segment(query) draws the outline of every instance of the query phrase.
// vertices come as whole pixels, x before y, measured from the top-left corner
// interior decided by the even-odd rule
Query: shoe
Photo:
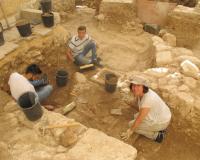
[[[98,57],[97,59],[93,61],[93,64],[99,67],[104,67],[102,66],[104,65],[100,64],[101,58]]]
[[[160,131],[159,130],[158,135],[155,140],[156,142],[161,143],[163,140],[165,136],[166,131],[162,130],[164,131]]]

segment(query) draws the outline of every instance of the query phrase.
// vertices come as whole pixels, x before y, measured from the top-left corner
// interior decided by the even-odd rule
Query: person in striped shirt
[[[84,26],[79,26],[77,31],[78,33],[78,35],[73,36],[70,41],[68,45],[67,54],[67,59],[71,61],[74,61],[75,64],[80,65],[84,65],[92,63],[98,65],[100,65],[99,60],[101,59],[97,58],[96,49],[96,45],[94,41],[92,39],[86,32],[86,27]],[[86,58],[86,55],[91,51],[92,51],[92,55],[90,59]]]

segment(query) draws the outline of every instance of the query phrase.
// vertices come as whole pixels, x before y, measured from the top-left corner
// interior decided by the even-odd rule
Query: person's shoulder
[[[78,36],[76,35],[74,35],[73,37],[72,35],[71,42],[75,42],[77,40]]]

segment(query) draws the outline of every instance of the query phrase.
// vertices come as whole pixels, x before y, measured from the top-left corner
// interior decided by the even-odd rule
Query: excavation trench
[[[62,113],[65,106],[74,101],[76,104],[76,108],[64,116],[75,119],[77,121],[88,127],[95,128],[104,132],[109,135],[120,139],[120,134],[128,129],[128,122],[133,119],[133,116],[136,111],[124,102],[122,93],[118,90],[112,94],[105,91],[104,85],[95,82],[91,80],[91,77],[95,75],[100,69],[84,72],[84,76],[77,72],[77,67],[67,62],[65,56],[66,51],[65,44],[66,40],[69,36],[67,32],[60,26],[46,37],[41,37],[34,39],[31,41],[20,42],[20,47],[12,53],[7,56],[5,60],[0,62],[1,68],[0,82],[2,89],[6,90],[6,84],[9,76],[15,69],[22,74],[29,63],[38,63],[44,72],[48,74],[50,82],[54,87],[53,93],[45,103],[54,105],[56,107],[55,112]],[[107,31],[102,39],[102,33],[97,32],[97,29],[92,27],[90,23],[89,28],[100,45],[98,53],[103,59],[105,67],[122,75],[126,74],[127,71],[136,70],[140,71],[154,66],[155,56],[153,45],[148,34],[134,35],[113,31]],[[182,117],[176,109],[171,109],[173,114],[172,121],[167,131],[167,136],[162,144],[158,144],[149,140],[142,136],[140,136],[137,140],[133,137],[127,142],[135,147],[138,151],[138,159],[162,159],[169,159],[173,160],[180,159],[198,159],[200,155],[199,150],[199,146],[195,145],[194,141],[199,139],[192,139],[184,132],[184,128],[190,128],[190,121],[182,121]],[[63,69],[67,71],[69,75],[69,80],[66,86],[62,87],[56,87],[56,72],[61,69]],[[118,109],[120,108],[122,112],[121,115],[115,115],[111,114],[111,109]],[[69,30],[73,27],[67,26]],[[109,41],[113,38],[112,42]]]

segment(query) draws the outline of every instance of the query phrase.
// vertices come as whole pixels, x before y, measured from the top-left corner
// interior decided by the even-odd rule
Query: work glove
[[[121,136],[121,138],[125,141],[127,141],[133,133],[133,130],[129,129],[127,131],[122,133]]]

